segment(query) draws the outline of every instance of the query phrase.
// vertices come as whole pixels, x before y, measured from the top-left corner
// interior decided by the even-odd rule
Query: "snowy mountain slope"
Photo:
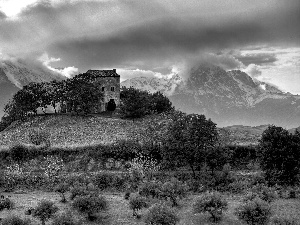
[[[250,76],[243,72],[238,70],[229,71],[227,72],[219,67],[210,65],[201,65],[190,70],[189,77],[186,81],[177,78],[176,88],[171,91],[169,87],[172,87],[172,80],[161,79],[157,78],[146,79],[142,78],[134,78],[120,83],[127,87],[132,86],[144,90],[148,90],[151,92],[160,91],[165,93],[170,99],[175,107],[189,113],[202,113],[213,120],[220,126],[227,126],[237,124],[256,126],[262,124],[277,124],[286,127],[295,127],[300,125],[300,96],[284,93],[277,88],[269,84],[254,80]]]

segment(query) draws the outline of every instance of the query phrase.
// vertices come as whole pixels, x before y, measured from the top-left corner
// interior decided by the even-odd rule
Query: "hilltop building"
[[[99,84],[99,88],[101,88],[101,91],[104,92],[104,96],[103,101],[99,103],[99,105],[96,110],[98,112],[106,111],[107,107],[107,103],[111,100],[115,102],[117,107],[119,107],[120,103],[120,75],[116,73],[116,69],[111,69],[113,70],[88,70],[85,74],[88,76],[93,76],[95,79],[97,84]]]

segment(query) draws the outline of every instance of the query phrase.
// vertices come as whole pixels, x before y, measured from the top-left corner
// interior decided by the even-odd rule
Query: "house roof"
[[[89,70],[85,73],[88,74],[99,77],[120,77],[120,75],[116,73],[116,69],[111,69],[113,70]]]

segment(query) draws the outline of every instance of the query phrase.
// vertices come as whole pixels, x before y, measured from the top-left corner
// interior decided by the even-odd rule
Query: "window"
[[[115,87],[113,86],[111,87],[111,91],[115,92],[113,91],[115,91]]]
[[[105,90],[105,87],[102,87],[102,92],[106,91]]]

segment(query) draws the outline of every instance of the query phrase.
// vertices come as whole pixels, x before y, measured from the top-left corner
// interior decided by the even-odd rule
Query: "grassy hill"
[[[49,115],[45,116],[40,116],[32,118],[30,121],[24,122],[15,122],[3,131],[0,134],[0,148],[6,147],[19,142],[25,143],[29,144],[28,135],[29,130],[33,128],[37,128],[45,130],[49,132],[51,136],[50,139],[52,146],[76,146],[91,145],[101,143],[110,143],[122,139],[126,139],[131,135],[135,135],[135,133],[139,133],[147,123],[147,119],[133,121],[131,120],[126,120],[118,118],[112,118],[100,116],[81,116],[59,115]]]
[[[111,118],[106,115],[76,116],[65,115],[48,115],[35,117],[26,122],[15,122],[3,131],[0,134],[0,148],[6,148],[11,145],[20,142],[29,144],[28,133],[32,128],[37,128],[45,130],[49,132],[51,136],[50,139],[52,146],[57,146],[61,147],[66,146],[70,147],[75,146],[82,146],[98,144],[104,144],[114,142],[117,140],[126,139],[130,137],[135,137],[141,133],[148,125],[154,116],[136,120],[135,121],[122,119],[116,116]],[[267,129],[268,125],[263,125],[254,127],[238,125],[226,127],[224,128],[229,131],[232,142],[234,144],[242,145],[257,144],[263,131]],[[294,132],[294,130],[289,131]]]

